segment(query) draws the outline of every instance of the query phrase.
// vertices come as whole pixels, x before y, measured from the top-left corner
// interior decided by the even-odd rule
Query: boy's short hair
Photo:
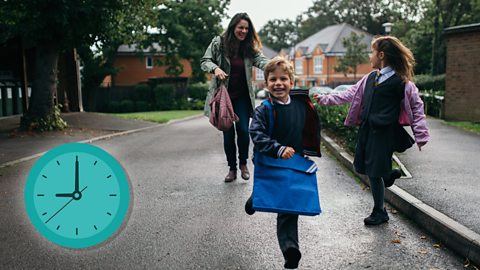
[[[284,72],[288,74],[289,77],[292,82],[294,81],[294,72],[293,67],[290,62],[286,59],[280,56],[276,56],[268,62],[264,69],[264,76],[266,83],[268,79],[268,75],[274,71],[278,68],[281,68]]]

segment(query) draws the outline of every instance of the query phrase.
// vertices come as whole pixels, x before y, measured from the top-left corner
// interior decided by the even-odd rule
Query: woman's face
[[[249,26],[248,21],[241,19],[235,27],[234,32],[235,37],[240,41],[246,40],[245,39],[249,30]]]

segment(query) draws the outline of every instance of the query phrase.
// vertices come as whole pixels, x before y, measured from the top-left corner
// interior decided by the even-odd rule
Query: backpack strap
[[[273,130],[275,122],[276,114],[272,104],[272,101],[270,100],[265,100],[261,103],[267,108],[269,117],[268,122],[268,135],[271,137],[273,133]]]

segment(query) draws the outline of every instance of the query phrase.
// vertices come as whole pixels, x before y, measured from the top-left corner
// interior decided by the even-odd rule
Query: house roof
[[[348,38],[351,34],[353,32],[364,35],[362,42],[366,43],[368,52],[371,50],[371,42],[374,36],[362,30],[352,26],[346,23],[341,23],[343,24],[334,25],[326,27],[318,32],[310,36],[304,40],[296,44],[295,48],[302,49],[304,55],[311,55],[316,47],[320,46],[325,54],[343,54],[346,52],[346,48],[343,45],[343,39]]]
[[[136,44],[132,44],[134,45],[120,45],[118,49],[117,50],[118,53],[125,53],[127,54],[136,53],[140,51],[137,47],[139,46]],[[153,43],[152,46],[149,47],[141,50],[141,52],[146,53],[160,54],[163,50],[163,48],[157,43]],[[152,48],[156,50],[156,52],[152,52],[151,50]]]
[[[480,31],[480,23],[474,23],[476,24],[462,25],[445,28],[444,31],[447,34],[459,33],[470,32]]]
[[[264,55],[268,58],[273,58],[279,54],[277,51],[275,51],[272,49],[264,45],[263,46],[262,51]]]

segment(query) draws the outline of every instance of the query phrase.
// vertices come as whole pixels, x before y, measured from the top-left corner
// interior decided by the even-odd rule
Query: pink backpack
[[[212,125],[221,131],[226,131],[232,127],[233,123],[239,121],[238,116],[234,112],[232,104],[227,90],[223,82],[217,89],[213,97],[210,102],[210,109],[211,111],[209,120]]]

